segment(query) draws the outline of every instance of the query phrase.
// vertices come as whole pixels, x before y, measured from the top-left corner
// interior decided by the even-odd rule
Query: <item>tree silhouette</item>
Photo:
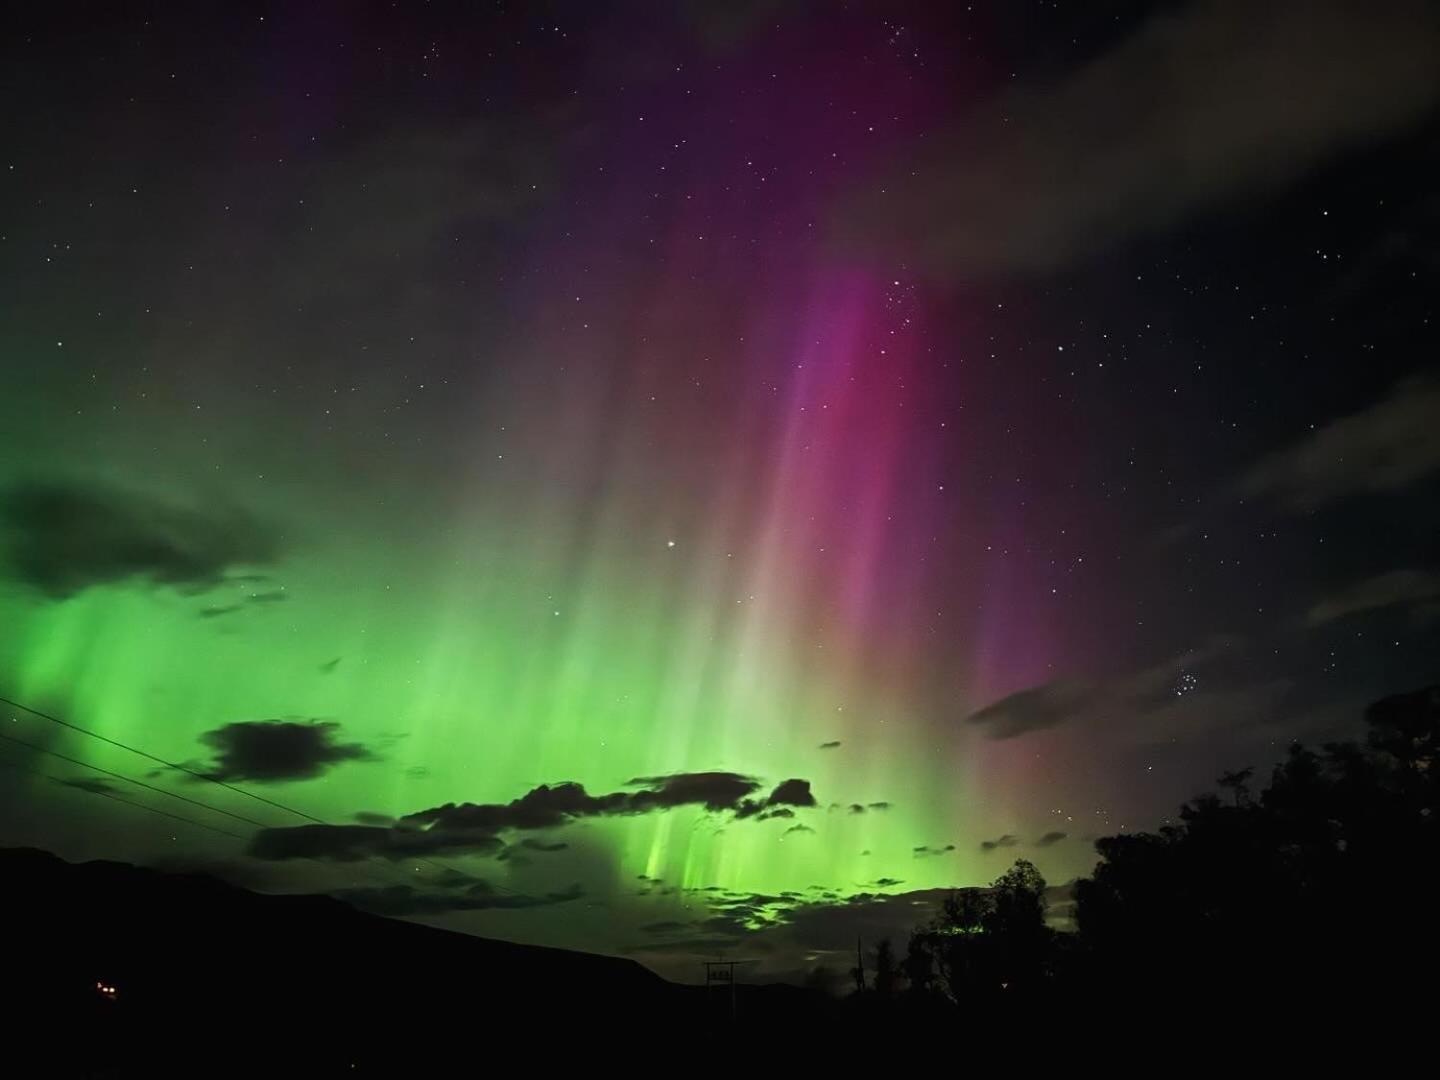
[[[1216,783],[1230,798],[1204,793],[1182,806],[1176,822],[1156,830],[1097,839],[1098,864],[1091,875],[1074,883],[1076,934],[1056,934],[1045,923],[1045,882],[1033,864],[1021,859],[987,888],[951,893],[934,923],[915,929],[904,964],[914,1000],[948,1001],[962,1008],[1008,1009],[1018,1016],[1040,997],[1098,1009],[1203,1016],[1228,1008],[1233,1016],[1274,1016],[1278,1009],[1385,1010],[1388,1022],[1424,1000],[1407,996],[1417,977],[1440,963],[1440,934],[1426,907],[1440,881],[1440,686],[1377,701],[1365,712],[1366,740],[1289,749],[1260,790],[1252,793],[1253,768],[1224,773]]]
[[[1254,773],[1253,767],[1248,767],[1240,770],[1227,772],[1222,774],[1218,781],[1219,786],[1232,792],[1235,806],[1239,806],[1249,800],[1249,790],[1248,783]]]
[[[881,997],[888,998],[893,995],[897,987],[898,974],[890,939],[883,939],[875,950],[873,985],[876,993]]]
[[[932,993],[935,976],[931,935],[927,929],[917,929],[912,931],[907,944],[906,958],[902,961],[902,968],[912,996],[928,996]]]

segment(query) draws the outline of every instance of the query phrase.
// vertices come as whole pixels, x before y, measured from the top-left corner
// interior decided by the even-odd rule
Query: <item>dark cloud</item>
[[[268,592],[251,594],[246,598],[248,603],[255,604],[271,604],[289,601],[289,595],[283,590],[273,590]]]
[[[784,781],[773,790],[767,801],[768,805],[783,804],[801,807],[813,807],[817,805],[811,790],[809,781],[801,779],[792,778]]]
[[[716,813],[731,813],[736,818],[788,816],[790,808],[816,805],[808,780],[789,779],[776,786],[763,800],[752,796],[763,785],[757,779],[726,771],[638,777],[629,782],[640,790],[593,795],[575,781],[539,786],[507,804],[448,803],[406,815],[392,828],[316,825],[264,830],[252,841],[251,854],[261,858],[278,859],[305,857],[351,860],[372,855],[388,858],[452,851],[497,854],[513,859],[499,835],[505,831],[552,829],[588,817],[637,815],[694,805]]]
[[[814,829],[804,824],[796,824],[786,829],[783,835],[788,835],[798,833],[815,833]]]
[[[96,484],[32,482],[15,485],[0,494],[0,541],[4,541],[7,570],[12,576],[54,599],[63,599],[95,586],[132,580],[195,592],[215,586],[234,568],[273,562],[280,551],[276,537],[249,516],[232,508],[212,506],[196,510]]]
[[[342,658],[337,657],[318,666],[318,671],[323,674],[331,674],[337,669],[341,662]]]
[[[838,748],[842,745],[841,741],[837,740],[820,743],[818,749],[822,750],[826,750]]]
[[[245,609],[240,605],[226,605],[222,606],[211,606],[203,608],[198,612],[198,616],[204,619],[217,618],[236,613]]]
[[[883,888],[887,888],[896,886],[903,884],[903,880],[885,877],[882,877],[871,883],[874,887]]]
[[[585,893],[578,883],[566,889],[540,895],[501,892],[484,882],[477,882],[462,892],[444,891],[426,892],[408,885],[399,885],[338,890],[334,895],[358,908],[376,914],[391,916],[412,916],[471,910],[522,909],[551,906],[580,899]]]
[[[795,818],[795,811],[787,807],[778,807],[778,808],[767,810],[762,812],[758,815],[757,820],[762,820]]]
[[[1002,740],[1059,725],[1090,705],[1094,698],[1094,689],[1084,684],[1062,681],[1055,681],[1014,693],[971,714],[966,719],[966,723],[984,728],[991,739]]]
[[[754,778],[727,772],[699,772],[634,778],[628,782],[628,786],[639,786],[643,788],[630,797],[630,806],[625,812],[645,812],[652,809],[665,809],[686,805],[700,805],[713,812],[736,809],[746,802],[746,798],[761,786]]]
[[[507,804],[449,803],[410,814],[403,820],[410,826],[437,830],[464,829],[495,833],[505,829],[539,829],[556,827],[578,818],[641,811],[632,809],[632,793],[622,792],[596,796],[590,795],[580,783],[562,782],[554,785],[541,785]]]
[[[1305,436],[1301,441],[1262,460],[1239,480],[1238,491],[1243,496],[1271,499],[1299,512],[1351,495],[1394,493],[1440,470],[1440,379],[1416,378],[1400,383],[1386,397],[1364,409],[1331,422]]]
[[[854,815],[863,814],[867,812],[883,812],[889,810],[892,805],[886,801],[877,801],[866,804],[854,803],[848,805],[848,813]]]
[[[764,800],[751,797],[762,785],[755,778],[728,772],[701,772],[638,777],[628,782],[639,791],[591,795],[579,783],[569,782],[540,786],[508,804],[449,804],[407,816],[410,823],[443,827],[483,828],[493,831],[510,828],[535,829],[554,827],[582,817],[639,814],[697,805],[713,813],[730,812],[740,818],[776,812],[786,806],[808,807],[816,805],[807,780],[790,779],[779,784]]]
[[[417,884],[433,888],[447,888],[452,889],[475,886],[483,884],[483,880],[471,874],[449,867],[438,867],[432,871],[427,871],[423,874],[417,873],[411,880]]]
[[[551,853],[562,851],[569,848],[569,844],[565,842],[546,842],[536,838],[526,838],[520,841],[520,846],[533,851]]]
[[[1017,836],[1010,834],[1005,834],[995,839],[982,841],[980,847],[982,851],[988,852],[1003,848],[1007,848],[1017,846],[1020,842]]]
[[[1067,832],[1059,831],[1052,831],[1044,834],[1035,842],[1036,846],[1041,847],[1047,847],[1065,840],[1068,836]]]
[[[1049,86],[1017,86],[972,113],[951,136],[927,139],[935,149],[898,169],[841,210],[841,237],[911,259],[948,278],[1047,271],[1070,264],[1135,235],[1161,229],[1200,210],[1280,187],[1348,149],[1397,132],[1422,118],[1440,96],[1440,17],[1426,0],[1267,0],[1201,0],[1162,11],[1105,53]]]
[[[1057,680],[1014,693],[968,716],[964,723],[985,729],[992,739],[1008,739],[1066,723],[1095,731],[1103,729],[1107,736],[1150,746],[1160,738],[1193,740],[1211,737],[1218,728],[1249,724],[1271,714],[1290,688],[1284,681],[1239,682],[1219,674],[1212,680],[1206,672],[1223,670],[1245,641],[1232,635],[1215,635],[1196,647],[1133,670],[1088,682]]]
[[[375,857],[398,859],[457,853],[494,854],[504,849],[504,842],[492,833],[481,830],[452,829],[439,831],[363,825],[340,825],[315,824],[257,830],[246,853],[256,858],[274,861],[305,858],[350,862]]]
[[[1418,616],[1433,612],[1435,600],[1440,599],[1440,573],[1406,569],[1392,571],[1351,584],[1315,602],[1306,613],[1305,622],[1310,626],[1322,626],[1350,616],[1372,611],[1395,608],[1413,609]]]
[[[58,781],[63,785],[93,794],[108,795],[116,790],[113,784],[98,777],[75,777]]]
[[[203,735],[202,739],[216,751],[215,763],[203,767],[207,776],[226,781],[280,782],[315,778],[330,767],[348,761],[373,759],[374,755],[362,744],[337,742],[335,738],[340,726],[335,722],[315,721],[264,720],[232,723]]]
[[[393,825],[395,821],[393,816],[386,814],[364,811],[354,813],[353,817],[356,822],[363,825],[386,827]]]
[[[942,847],[918,846],[912,849],[913,856],[919,858],[941,855],[955,851],[956,849],[954,844],[947,844]]]
[[[782,782],[762,801],[747,799],[741,800],[735,808],[735,817],[742,818],[759,813],[762,818],[772,816],[787,816],[778,807],[788,807],[811,808],[817,805],[808,780],[792,778]]]

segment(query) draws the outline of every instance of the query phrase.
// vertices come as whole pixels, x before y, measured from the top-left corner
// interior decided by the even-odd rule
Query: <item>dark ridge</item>
[[[245,1065],[319,1074],[440,1058],[462,1061],[497,1040],[504,1045],[548,1030],[645,1032],[654,1024],[705,1029],[729,1021],[729,998],[668,982],[633,960],[489,939],[366,913],[327,895],[262,895],[198,873],[170,873],[107,860],[73,864],[42,850],[0,848],[0,918],[7,934],[0,1004],[11,1034],[0,1043],[0,1063],[34,1062],[47,1075],[170,1075],[177,1062],[198,1062],[188,1076],[226,1075]],[[799,988],[741,987],[739,1014],[758,1026],[834,1009],[828,998]]]

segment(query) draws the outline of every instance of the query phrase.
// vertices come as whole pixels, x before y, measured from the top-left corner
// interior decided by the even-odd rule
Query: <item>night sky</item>
[[[771,978],[842,968],[856,934],[902,936],[949,887],[986,883],[1024,856],[1058,886],[1091,870],[1096,836],[1156,827],[1224,769],[1270,766],[1290,743],[1353,735],[1367,701],[1434,681],[1440,652],[1440,196],[1440,14],[1420,0],[992,3],[44,4],[8,11],[0,48],[0,695],[110,740],[0,706],[0,843],[209,871],[266,891],[334,891],[368,908],[488,935],[634,956],[667,974],[694,978],[700,955],[746,956]]]

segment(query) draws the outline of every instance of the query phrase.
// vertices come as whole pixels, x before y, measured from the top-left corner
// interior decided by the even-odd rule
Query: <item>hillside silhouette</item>
[[[321,1073],[462,1055],[459,1047],[530,1031],[601,1032],[656,1021],[701,1027],[729,1021],[728,1004],[696,987],[672,984],[632,960],[486,939],[362,912],[339,900],[315,895],[261,895],[202,874],[175,874],[105,860],[74,865],[44,851],[0,850],[7,966],[1,1003],[12,1033],[0,1060],[35,1063],[49,1075],[219,1075],[254,1064]],[[740,987],[741,1013],[749,1023],[785,1022],[833,1007],[821,994],[795,987]]]

